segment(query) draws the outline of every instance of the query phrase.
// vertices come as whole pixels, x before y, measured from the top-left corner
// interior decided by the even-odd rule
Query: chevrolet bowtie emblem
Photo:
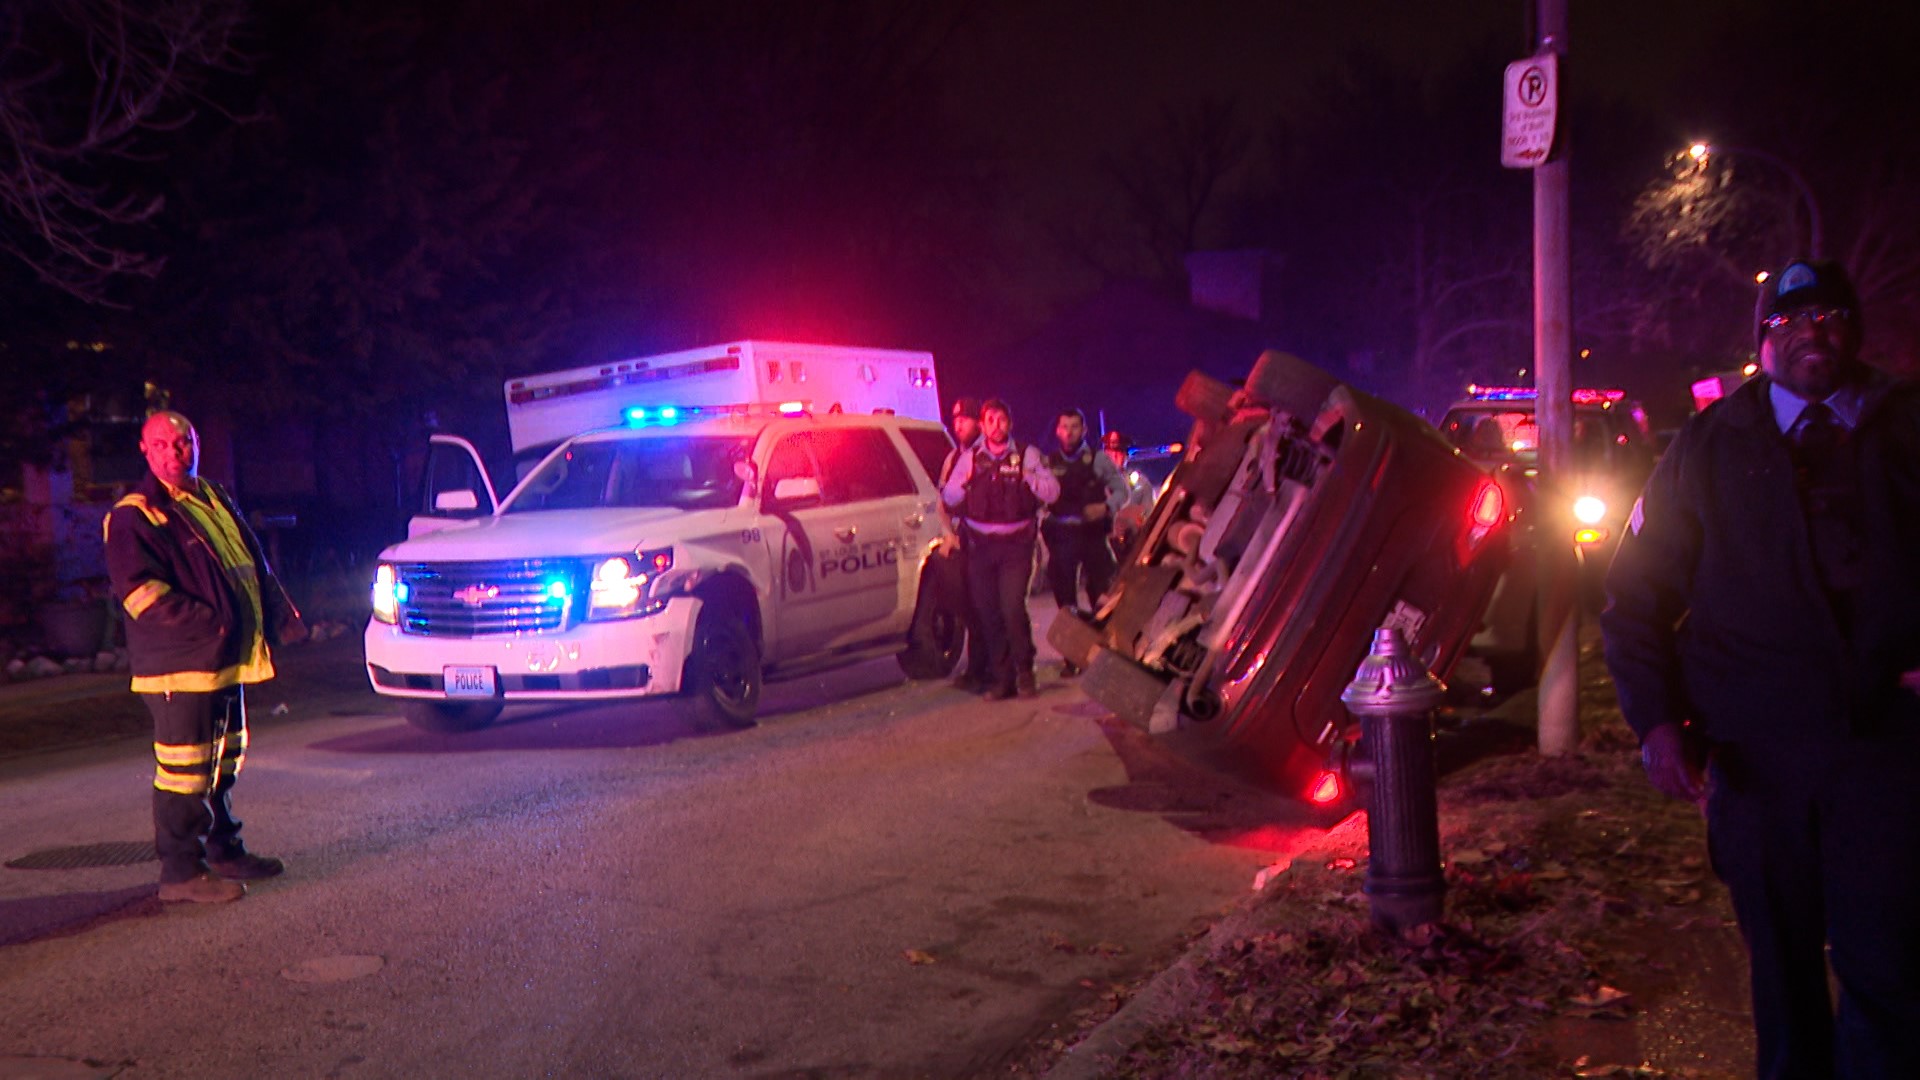
[[[452,592],[453,597],[468,606],[475,607],[481,606],[485,601],[495,598],[499,595],[499,588],[495,586],[474,584]]]

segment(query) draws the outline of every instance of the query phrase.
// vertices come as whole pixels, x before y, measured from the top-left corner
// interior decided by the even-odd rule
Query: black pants
[[[242,823],[231,813],[230,794],[245,756],[247,734],[242,687],[236,686],[208,693],[140,694],[154,719],[156,768],[153,798],[156,849],[160,858],[162,883],[185,881],[207,871],[206,860],[229,861],[245,853],[239,835]]]
[[[1111,585],[1116,569],[1114,557],[1108,545],[1108,522],[1064,522],[1049,520],[1043,524],[1043,537],[1048,547],[1047,577],[1052,594],[1061,612],[1078,606],[1079,573],[1084,569],[1089,607],[1093,606]]]
[[[1708,810],[1710,844],[1715,871],[1728,885],[1751,960],[1753,1006],[1760,1078],[1769,1079],[1920,1077],[1920,738],[1802,741],[1787,745],[1725,744],[1715,750]],[[1826,977],[1827,949],[1841,989],[1836,1016]]]
[[[992,685],[1012,688],[1020,677],[1032,678],[1035,651],[1027,608],[1028,585],[1032,578],[1035,540],[1032,528],[1010,537],[974,533],[968,540],[967,568],[971,597],[987,644],[988,680]]]
[[[977,683],[985,683],[989,676],[989,659],[984,626],[978,606],[972,600],[968,567],[968,552],[971,542],[971,535],[963,530],[960,547],[951,555],[938,557],[933,564],[942,593],[951,609],[962,613],[967,639],[964,678]]]

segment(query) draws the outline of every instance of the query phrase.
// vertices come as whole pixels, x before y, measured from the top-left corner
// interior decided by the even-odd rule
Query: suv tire
[[[762,689],[761,654],[744,621],[723,605],[704,606],[697,620],[693,643],[686,664],[683,689],[694,726],[704,732],[752,727]]]
[[[503,706],[497,703],[471,703],[455,704],[415,700],[404,703],[403,712],[409,724],[422,730],[437,734],[459,734],[484,728],[493,722],[501,713]]]
[[[944,566],[938,569],[931,563],[923,576],[919,599],[908,635],[908,647],[898,655],[899,665],[908,678],[916,680],[942,679],[950,675],[960,659],[966,643],[966,623],[963,610],[952,601],[950,589],[935,580],[935,574],[949,571]]]

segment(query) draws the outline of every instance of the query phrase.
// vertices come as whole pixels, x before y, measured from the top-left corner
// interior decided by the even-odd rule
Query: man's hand
[[[957,534],[950,531],[943,534],[938,541],[938,549],[941,555],[950,557],[958,552],[960,542]]]
[[[1107,518],[1108,510],[1106,503],[1102,502],[1085,505],[1083,512],[1084,519],[1089,522],[1103,521]]]
[[[1677,724],[1663,724],[1649,732],[1642,742],[1641,751],[1643,766],[1650,780],[1658,790],[1671,797],[1698,804],[1704,803],[1706,791],[1703,770],[1688,758],[1681,727]]]

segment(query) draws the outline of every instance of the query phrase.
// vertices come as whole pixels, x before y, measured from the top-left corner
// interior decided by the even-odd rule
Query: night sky
[[[1528,363],[1530,182],[1498,166],[1500,67],[1529,51],[1524,3],[832,3],[504,4],[324,0],[251,6],[224,68],[201,74],[183,126],[141,134],[130,156],[88,163],[79,174],[107,190],[166,199],[151,221],[104,230],[114,243],[167,260],[158,277],[107,280],[95,304],[69,299],[9,255],[0,271],[6,379],[22,402],[155,380],[206,414],[301,418],[266,454],[312,455],[308,437],[343,431],[371,465],[318,478],[322,498],[349,503],[428,426],[497,428],[501,377],[737,338],[764,337],[934,349],[946,393],[1009,396],[1028,435],[1040,434],[1058,405],[1081,405],[1151,439],[1179,433],[1169,393],[1186,367],[1243,371],[1260,346],[1282,346],[1407,406],[1432,410],[1466,381],[1512,378]],[[1822,204],[1831,253],[1857,260],[1877,358],[1911,371],[1920,304],[1911,43],[1920,20],[1907,4],[1574,2],[1567,111],[1574,165],[1579,379],[1625,384],[1657,410],[1679,413],[1689,377],[1737,363],[1751,347],[1751,272],[1794,255],[1794,194],[1780,172],[1750,158],[1729,178],[1745,199],[1702,246],[1651,265],[1626,224],[1636,196],[1667,176],[1665,159],[1695,137],[1756,148],[1798,167]],[[1183,259],[1188,250],[1265,251],[1270,257],[1258,322],[1191,318]],[[1,75],[40,59],[74,63],[73,36],[44,33],[8,54]],[[0,219],[11,249],[38,251],[18,210]],[[110,345],[74,362],[74,339]]]

